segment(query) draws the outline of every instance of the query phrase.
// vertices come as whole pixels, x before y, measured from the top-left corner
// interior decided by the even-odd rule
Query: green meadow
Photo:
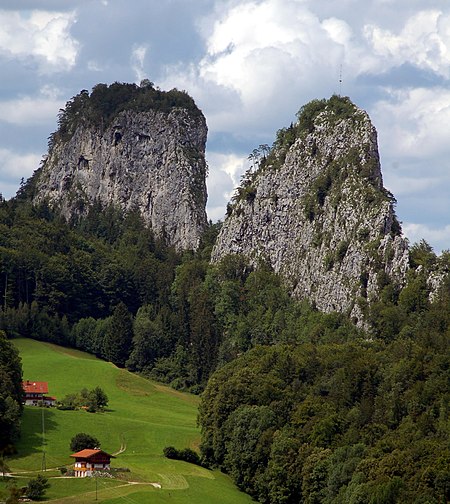
[[[21,438],[17,445],[18,454],[7,459],[8,465],[17,478],[18,484],[24,487],[28,478],[45,469],[51,485],[46,495],[48,501],[59,503],[87,503],[92,502],[115,503],[176,503],[191,504],[229,503],[238,504],[251,502],[251,498],[236,489],[229,478],[223,474],[180,461],[166,459],[162,454],[163,447],[169,446],[198,448],[200,434],[196,424],[198,397],[176,391],[163,385],[150,381],[82,352],[28,339],[14,340],[22,359],[24,380],[48,381],[50,394],[59,398],[67,394],[100,386],[109,397],[108,409],[102,413],[89,413],[85,411],[61,411],[54,408],[26,407],[23,416]],[[111,467],[128,469],[115,479],[62,478],[57,468],[71,465],[69,444],[72,437],[79,432],[85,432],[99,439],[103,450],[116,456]]]

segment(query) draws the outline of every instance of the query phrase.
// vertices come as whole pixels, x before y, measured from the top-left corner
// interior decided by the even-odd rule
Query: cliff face
[[[255,262],[262,258],[284,276],[294,295],[299,298],[309,298],[319,309],[327,312],[336,310],[350,314],[360,323],[364,323],[363,309],[388,279],[399,284],[403,284],[408,266],[408,250],[393,209],[393,197],[383,187],[378,153],[376,132],[366,113],[356,107],[347,99],[334,97],[327,102],[321,101],[306,107],[297,124],[279,132],[273,150],[267,158],[263,157],[255,171],[248,173],[229,210],[213,252],[212,260],[216,261],[230,253],[244,254]]]
[[[66,112],[66,122],[60,121],[60,133],[55,134],[49,154],[37,182],[35,202],[46,200],[68,219],[82,215],[93,202],[97,201],[105,205],[114,204],[126,211],[138,209],[149,226],[160,236],[164,236],[168,243],[179,249],[195,249],[207,222],[205,209],[207,200],[205,149],[207,128],[204,116],[198,111],[176,106],[166,110],[155,109],[139,110],[125,109],[100,120],[75,120]],[[89,98],[84,98],[81,114],[89,115]],[[67,123],[72,127],[69,135],[64,129],[68,129]]]

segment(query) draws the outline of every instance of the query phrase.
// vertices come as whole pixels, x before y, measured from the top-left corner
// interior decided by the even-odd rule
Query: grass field
[[[30,474],[40,472],[45,462],[51,485],[46,497],[54,503],[85,503],[96,502],[111,503],[135,503],[232,504],[249,503],[252,499],[237,490],[226,475],[183,462],[165,459],[162,454],[163,447],[170,445],[180,448],[199,446],[199,433],[196,423],[198,397],[178,392],[135,375],[81,352],[27,339],[12,340],[20,351],[25,379],[49,382],[49,394],[58,397],[77,392],[84,388],[91,389],[98,385],[107,393],[109,400],[107,412],[93,414],[82,411],[62,411],[55,409],[26,407],[23,418],[21,439],[17,446],[19,453],[6,461],[16,476],[22,476],[20,485],[25,484]],[[55,468],[71,464],[69,445],[71,439],[77,432],[86,432],[98,438],[104,450],[117,456],[112,461],[112,467],[128,468],[130,472],[122,473],[124,479],[93,479],[59,478]],[[155,488],[151,483],[158,483],[162,488]]]

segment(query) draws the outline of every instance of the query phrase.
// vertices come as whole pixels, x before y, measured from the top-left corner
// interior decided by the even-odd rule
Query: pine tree
[[[111,318],[111,322],[106,333],[104,341],[104,354],[107,359],[120,367],[124,367],[125,363],[129,356],[132,344],[133,328],[132,330],[133,322],[132,316],[123,302],[120,302],[116,307]]]

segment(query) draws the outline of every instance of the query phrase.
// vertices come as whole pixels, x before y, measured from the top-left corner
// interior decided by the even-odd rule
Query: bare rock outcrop
[[[366,113],[355,106],[348,99],[333,97],[329,100],[315,101],[300,110],[298,123],[280,131],[269,155],[260,157],[255,170],[248,173],[228,209],[228,213],[213,251],[212,260],[217,261],[226,255],[235,253],[244,254],[256,264],[261,259],[267,262],[284,277],[294,296],[311,299],[322,312],[338,311],[348,313],[360,324],[364,323],[364,307],[375,298],[387,279],[401,285],[405,282],[405,274],[409,267],[407,245],[394,212],[394,197],[383,187],[377,143],[376,131]]]
[[[95,88],[90,96],[84,91],[68,103],[60,119],[60,128],[52,137],[48,157],[37,180],[35,203],[47,201],[69,220],[83,215],[95,201],[105,205],[116,205],[125,211],[138,210],[156,235],[163,236],[169,244],[179,249],[196,249],[207,222],[205,209],[207,196],[205,151],[207,128],[203,114],[188,100],[188,106],[176,102],[187,97],[181,92],[173,91],[168,106],[166,94],[151,87],[143,90],[135,86],[114,84],[110,87]],[[119,92],[128,94],[116,108],[105,113],[103,110]],[[143,103],[136,107],[137,100]]]

